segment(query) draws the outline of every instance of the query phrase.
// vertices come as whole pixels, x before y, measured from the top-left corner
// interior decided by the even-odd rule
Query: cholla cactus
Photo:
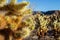
[[[4,11],[7,11],[7,13],[5,15],[3,15],[4,16],[4,21],[3,18],[0,15],[1,19],[0,20],[1,24],[0,24],[2,27],[4,27],[3,29],[5,29],[5,26],[6,26],[7,29],[10,28],[10,30],[14,32],[14,35],[18,31],[21,33],[19,35],[21,35],[22,38],[24,38],[30,35],[30,32],[34,30],[35,27],[35,24],[34,24],[34,19],[33,19],[33,16],[32,17],[30,13],[32,13],[32,11],[26,7],[29,4],[29,2],[22,2],[22,3],[18,3],[17,5],[16,2],[17,0],[11,0],[9,4],[7,4],[5,6],[0,7],[0,9],[2,11],[4,10]],[[26,27],[21,24],[23,22],[22,20],[23,20],[23,18],[25,18],[25,20],[24,21],[25,24],[24,25],[26,25]],[[25,18],[25,17],[30,15],[31,17]],[[21,30],[18,30],[18,28]],[[29,14],[29,15],[26,15]],[[5,25],[5,24],[7,24]],[[6,0],[5,0],[6,1]],[[8,14],[8,15],[7,14]],[[3,22],[2,22],[3,21]],[[4,25],[3,24],[4,24]],[[21,29],[22,29],[22,30]],[[12,36],[13,36],[13,35]],[[15,36],[15,35],[14,36]]]
[[[46,15],[42,16],[39,17],[40,23],[41,26],[40,26],[42,30],[46,31],[46,33],[48,29],[47,26],[49,22],[49,20],[44,16]]]
[[[41,36],[41,35],[44,36],[44,34],[48,31],[47,25],[48,25],[49,22],[48,17],[46,18],[46,16],[44,14],[37,14],[34,16],[37,17],[36,19],[37,19],[37,24],[38,26],[37,27],[38,27],[38,30],[37,30],[39,36]],[[38,21],[38,20],[40,20]],[[39,22],[39,23],[38,23]],[[39,24],[39,25],[38,24]]]

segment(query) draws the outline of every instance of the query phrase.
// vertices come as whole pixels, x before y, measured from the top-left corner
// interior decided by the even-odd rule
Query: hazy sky
[[[42,11],[55,10],[60,10],[60,0],[26,0],[31,3],[30,4],[30,5],[33,10],[38,11]],[[20,2],[22,0],[17,0]]]

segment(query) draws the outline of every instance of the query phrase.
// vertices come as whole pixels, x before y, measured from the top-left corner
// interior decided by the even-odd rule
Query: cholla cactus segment
[[[16,16],[5,16],[5,18],[7,22],[9,25],[8,27],[11,28],[12,32],[13,31],[17,30],[18,26],[20,26],[20,22],[21,24],[22,17],[18,16],[14,15]]]
[[[59,23],[60,25],[60,22],[58,22],[56,21],[58,20],[54,21],[54,25],[56,28],[56,26],[60,26]]]
[[[53,24],[54,24],[54,29],[58,31],[60,31],[60,21],[59,23],[56,19]]]
[[[0,29],[2,29],[6,28],[6,24],[7,26],[6,21],[4,17],[6,16],[0,15]]]
[[[22,28],[21,34],[22,32],[21,36],[24,38],[30,35],[31,31],[28,27],[24,27],[26,28]]]
[[[0,0],[0,3],[6,2],[6,0]]]
[[[27,9],[22,13],[25,15],[31,15],[32,13],[32,9]]]
[[[24,2],[20,3],[14,6],[14,8],[18,11],[22,11],[26,10],[26,6],[30,3],[28,2]]]
[[[4,4],[5,6],[7,1],[5,0],[0,0],[0,7],[4,6]]]
[[[16,4],[17,2],[17,0],[10,0],[10,4]]]
[[[31,32],[29,28],[27,27],[23,27],[22,29],[15,32],[14,35],[15,38],[25,38],[29,36]]]
[[[35,26],[35,22],[33,16],[31,15],[29,16],[25,16],[23,19],[23,21],[27,27],[28,27],[32,30],[34,30]]]

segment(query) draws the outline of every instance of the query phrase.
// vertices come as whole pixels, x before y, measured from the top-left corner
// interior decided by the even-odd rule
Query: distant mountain
[[[50,15],[54,13],[60,13],[60,10],[53,10],[49,11],[45,11],[47,12],[42,11],[38,12],[39,11],[33,11],[33,14],[40,13],[47,15]]]

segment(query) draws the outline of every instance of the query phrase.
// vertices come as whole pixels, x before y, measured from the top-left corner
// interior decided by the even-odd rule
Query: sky
[[[25,0],[29,2],[30,2],[30,8],[31,8],[35,11],[43,11],[56,10],[60,10],[60,0]],[[18,2],[21,2],[21,0],[18,0]]]

